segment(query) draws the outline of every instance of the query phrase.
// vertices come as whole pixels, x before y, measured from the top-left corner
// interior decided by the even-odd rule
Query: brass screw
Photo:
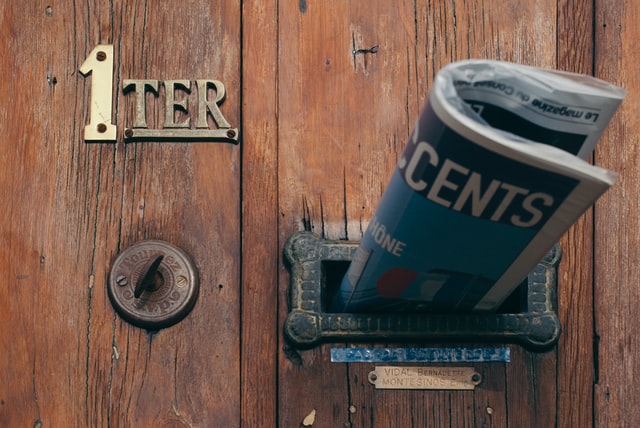
[[[107,130],[107,126],[103,123],[101,123],[97,125],[97,131],[100,133],[105,133]]]
[[[96,55],[96,58],[97,60],[102,62],[102,61],[106,60],[107,54],[103,51],[98,51]]]
[[[176,278],[176,285],[180,288],[187,286],[187,278],[181,275]]]
[[[233,130],[228,130],[227,132],[227,136],[230,138],[234,138],[236,136],[236,132]]]

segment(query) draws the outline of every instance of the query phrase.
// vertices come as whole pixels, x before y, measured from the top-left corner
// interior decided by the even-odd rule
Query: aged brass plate
[[[238,144],[238,132],[237,128],[223,129],[155,129],[129,128],[125,130],[125,136],[124,140],[126,143],[140,141],[163,142],[189,142],[193,141],[204,142],[224,142],[234,144]]]
[[[471,367],[419,367],[397,366],[376,366],[374,371],[369,372],[368,379],[371,384],[375,385],[376,389],[414,389],[437,390],[473,390],[482,380],[482,376]]]

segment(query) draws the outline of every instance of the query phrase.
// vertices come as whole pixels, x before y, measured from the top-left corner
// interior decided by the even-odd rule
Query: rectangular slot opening
[[[350,260],[343,260],[335,261],[323,260],[321,263],[321,288],[322,300],[321,298],[322,310],[326,313],[331,313],[330,308],[331,302],[340,285],[341,282],[350,264]],[[528,312],[527,298],[528,286],[528,281],[525,279],[502,304],[496,311],[496,313],[503,314],[516,314]]]

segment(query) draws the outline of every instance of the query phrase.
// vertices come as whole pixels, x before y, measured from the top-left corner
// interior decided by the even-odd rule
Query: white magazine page
[[[452,81],[458,95],[491,126],[513,133],[527,139],[553,145],[584,159],[588,158],[625,94],[623,89],[592,77],[495,61],[469,60],[446,67],[439,73]]]

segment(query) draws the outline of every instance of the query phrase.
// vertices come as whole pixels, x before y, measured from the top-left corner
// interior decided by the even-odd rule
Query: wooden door
[[[629,2],[527,1],[335,1],[148,1],[41,2],[31,1],[0,4],[0,64],[5,84],[0,96],[0,197],[6,212],[0,221],[0,426],[53,426],[334,427],[627,426],[638,420],[636,373],[639,369],[635,306],[638,299],[637,152],[635,21],[640,7]],[[282,256],[283,243],[294,233],[306,229],[325,239],[360,240],[438,69],[451,61],[473,57],[500,59],[591,74],[615,82],[631,91],[593,156],[593,162],[621,173],[618,184],[562,238],[563,259],[559,270],[558,311],[564,329],[558,345],[548,353],[535,353],[511,344],[511,362],[474,364],[484,380],[474,391],[380,391],[366,381],[373,363],[330,363],[328,350],[345,344],[327,344],[308,350],[295,349],[281,334],[288,307],[289,274]],[[151,333],[123,321],[115,312],[105,291],[114,257],[134,243],[151,239],[167,240],[192,255],[202,284],[194,310],[177,325]],[[240,144],[170,141],[125,143],[124,130],[136,120],[135,95],[123,90],[124,79],[186,80],[217,79],[227,87],[221,114],[240,131]],[[78,70],[96,44],[114,46],[113,118],[118,134],[115,143],[84,143],[84,126],[90,121],[92,76],[83,76]],[[146,94],[148,127],[162,128],[165,112],[163,88]],[[189,102],[188,114],[178,114],[179,122],[197,114],[197,88],[177,92]],[[364,346],[404,346],[408,344],[374,342]],[[435,343],[408,346],[457,346],[461,343]]]

